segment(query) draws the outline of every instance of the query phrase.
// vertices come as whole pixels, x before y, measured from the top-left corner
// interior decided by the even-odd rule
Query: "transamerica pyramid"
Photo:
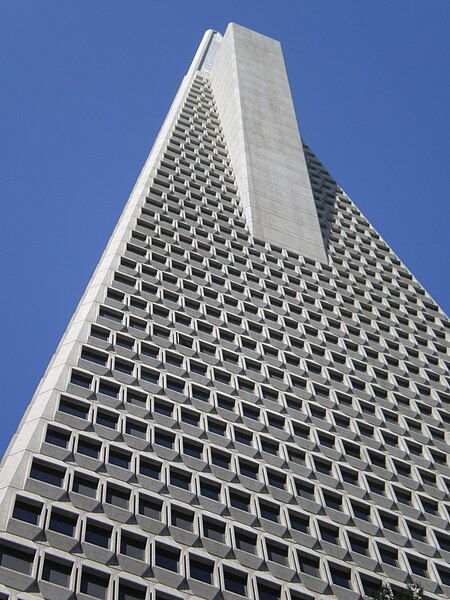
[[[357,600],[373,596],[384,582],[401,591],[414,582],[422,586],[426,600],[450,598],[450,519],[448,319],[301,140],[279,42],[231,23],[224,34],[207,31],[95,272],[4,457],[0,475],[0,599],[25,600],[177,600],[195,598],[210,600]]]

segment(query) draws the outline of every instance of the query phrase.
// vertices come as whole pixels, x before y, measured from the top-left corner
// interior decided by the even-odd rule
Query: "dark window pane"
[[[114,429],[117,427],[118,417],[114,414],[99,410],[97,414],[96,423],[100,425]]]
[[[235,536],[236,548],[245,552],[251,553],[252,554],[256,554],[256,546],[257,540],[256,535],[246,532],[239,530],[235,530]]]
[[[246,574],[232,570],[224,569],[224,584],[226,590],[242,596],[247,596],[247,574]]]
[[[142,586],[134,586],[120,582],[119,589],[118,600],[145,600],[146,594],[146,588]]]
[[[73,537],[78,520],[78,516],[72,513],[65,512],[52,509],[49,525],[49,529],[65,535]]]
[[[108,485],[106,492],[106,502],[120,508],[127,509],[129,508],[130,491],[122,488],[116,488],[118,487]]]
[[[232,507],[245,511],[249,511],[250,502],[250,498],[248,495],[234,492],[230,492],[230,502]]]
[[[203,521],[203,528],[204,536],[210,539],[223,543],[225,542],[225,524],[220,522],[214,521],[210,519],[204,518]]]
[[[88,478],[83,475],[76,475],[74,478],[72,489],[74,492],[90,497],[95,498],[97,494],[98,480]]]
[[[47,443],[64,448],[67,448],[70,440],[70,432],[65,431],[61,430],[51,427],[49,427],[46,434],[45,441]]]
[[[258,581],[258,596],[259,600],[279,600],[281,591],[279,586],[275,586],[264,584]]]
[[[173,526],[181,528],[189,531],[193,531],[193,525],[194,517],[193,513],[188,512],[174,509],[172,509],[171,518],[171,522]]]
[[[221,490],[221,485],[216,483],[203,480],[200,480],[200,495],[213,500],[219,501]]]
[[[212,584],[213,580],[213,563],[198,560],[191,557],[190,560],[190,574],[191,578],[201,581],[208,584]]]
[[[59,405],[59,411],[75,416],[82,419],[86,419],[89,411],[89,406],[82,403],[74,401],[70,399],[65,398],[61,398]]]
[[[189,490],[191,481],[191,475],[189,474],[174,470],[170,470],[170,483],[175,486],[179,487],[186,490]]]
[[[12,516],[15,519],[30,523],[30,524],[37,525],[42,511],[42,505],[38,504],[25,500],[23,500],[18,497],[17,496]]]
[[[37,461],[33,461],[30,473],[30,477],[37,480],[44,482],[57,487],[62,487],[63,482],[65,474],[64,470],[55,468],[46,463],[41,463]]]
[[[101,600],[105,600],[109,583],[109,575],[97,571],[85,570],[83,568],[80,587],[80,591],[85,594]]]
[[[80,437],[78,441],[77,450],[79,453],[93,458],[98,459],[100,453],[101,447],[101,443],[97,442],[84,438]]]
[[[111,447],[109,451],[109,457],[108,462],[113,465],[118,466],[125,469],[129,469],[131,460],[131,454]]]
[[[10,546],[3,544],[0,547],[0,566],[9,569],[28,575],[31,571],[34,558],[34,552],[30,552],[23,548],[15,546]]]
[[[165,546],[158,545],[157,543],[155,553],[155,565],[174,572],[178,572],[179,555],[180,555],[179,551],[175,551]]]
[[[148,497],[140,496],[139,501],[139,514],[143,515],[143,516],[157,520],[161,520],[162,503],[160,501],[149,498]]]
[[[320,573],[319,568],[320,565],[319,558],[311,555],[303,554],[299,552],[298,557],[300,569],[303,573],[317,577],[320,577]]]
[[[90,521],[89,520],[86,527],[85,536],[85,541],[92,544],[105,548],[109,548],[112,531],[112,528]]]
[[[133,535],[122,534],[121,539],[121,545],[120,550],[122,554],[126,555],[139,560],[144,560],[145,556],[146,540],[145,538],[132,536]]]
[[[42,574],[42,579],[62,587],[69,587],[73,564],[65,562],[60,562],[49,558],[45,558]]]
[[[142,458],[140,461],[140,465],[139,472],[143,475],[159,480],[161,476],[161,463],[152,461]]]

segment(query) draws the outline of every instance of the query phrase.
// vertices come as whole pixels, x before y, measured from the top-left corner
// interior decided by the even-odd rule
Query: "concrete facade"
[[[0,599],[176,600],[181,598],[275,600],[367,599],[385,580],[402,589],[411,581],[421,582],[428,600],[450,597],[449,470],[448,319],[327,172],[307,146],[286,140],[285,119],[294,117],[288,105],[272,123],[279,133],[270,133],[269,105],[261,119],[235,100],[253,93],[255,84],[231,76],[269,50],[268,67],[281,86],[286,80],[278,43],[233,25],[222,38],[216,31],[207,31],[103,256],[3,460],[0,475]],[[302,188],[291,219],[298,219],[300,252],[282,240],[265,216],[279,187],[280,210],[275,225],[287,214],[291,191]],[[298,160],[283,175],[279,163],[257,146],[266,134],[284,140]],[[262,164],[271,180],[263,187]],[[317,220],[322,248],[317,241],[314,216]],[[228,85],[231,109],[224,100]]]
[[[313,197],[293,103],[281,49],[279,42],[234,24],[229,24],[211,72],[211,83],[232,163],[244,214],[250,232],[255,237],[319,261],[326,261],[326,254]]]

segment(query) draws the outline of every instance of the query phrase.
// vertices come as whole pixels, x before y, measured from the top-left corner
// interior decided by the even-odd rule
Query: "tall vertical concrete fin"
[[[282,52],[279,42],[232,23],[227,29],[211,70],[210,78],[235,174],[246,221],[253,236],[316,260],[326,262],[327,258],[312,192]]]

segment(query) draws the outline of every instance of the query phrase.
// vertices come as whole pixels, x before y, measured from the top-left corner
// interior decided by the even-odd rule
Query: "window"
[[[104,366],[106,365],[108,359],[108,355],[92,349],[83,346],[81,354],[81,359],[98,364]]]
[[[399,566],[398,561],[398,553],[397,549],[391,547],[379,546],[379,550],[381,561],[389,565],[397,567]]]
[[[279,564],[286,565],[288,564],[288,546],[281,545],[266,541],[267,556],[269,561],[275,562]]]
[[[422,559],[418,557],[408,556],[409,563],[412,573],[421,577],[428,578],[427,561]]]
[[[108,462],[113,465],[120,467],[124,469],[130,469],[131,457],[132,457],[131,453],[116,448],[111,446],[109,450]]]
[[[56,487],[62,487],[65,475],[65,469],[59,468],[52,466],[48,463],[34,459],[31,467],[30,474],[30,478],[43,482]]]
[[[43,505],[27,499],[18,496],[16,499],[12,515],[13,518],[22,521],[29,523],[33,525],[38,525]]]
[[[78,520],[78,516],[77,514],[64,511],[54,508],[52,510],[48,528],[53,531],[70,537],[74,537],[75,532]]]
[[[345,468],[341,466],[339,468],[341,473],[342,479],[344,482],[357,486],[358,484],[358,472],[354,471],[351,469]]]
[[[243,596],[247,596],[247,574],[242,572],[237,571],[226,568],[223,569],[224,584],[225,590]]]
[[[183,439],[183,453],[188,456],[190,456],[194,458],[201,459],[203,454],[203,445],[193,442],[189,440]]]
[[[100,339],[104,341],[108,341],[109,337],[109,330],[98,327],[92,324],[91,329],[91,336]]]
[[[230,454],[212,449],[211,452],[211,462],[215,465],[224,469],[229,469],[231,457]]]
[[[200,422],[200,415],[197,413],[189,411],[182,409],[181,412],[181,421],[185,423],[193,426],[198,427]]]
[[[225,436],[226,432],[226,424],[210,419],[208,419],[208,431],[215,434],[222,436]]]
[[[175,440],[175,436],[173,434],[160,430],[156,429],[154,433],[154,443],[161,446],[166,448],[173,449]]]
[[[110,504],[123,509],[128,510],[129,506],[130,494],[130,490],[124,488],[120,488],[108,483],[106,491],[106,503]]]
[[[88,520],[86,526],[85,535],[84,537],[85,541],[91,544],[105,548],[109,548],[112,532],[112,527],[105,524],[90,520]]]
[[[295,484],[297,493],[300,497],[305,499],[314,501],[315,497],[315,489],[313,484],[310,484],[304,481],[301,481],[296,479]]]
[[[120,581],[119,586],[118,600],[145,600],[146,594],[146,587],[140,585],[128,583],[129,582]]]
[[[350,547],[351,545],[351,550],[359,554],[368,555],[368,549],[369,543],[367,538],[351,535],[349,535]]]
[[[260,500],[259,502],[260,514],[261,518],[267,519],[275,522],[279,522],[280,513],[280,509],[279,505],[271,504]]]
[[[276,487],[280,489],[286,489],[286,476],[282,473],[268,470],[267,473],[268,484],[274,487]]]
[[[74,492],[88,497],[95,498],[97,494],[98,483],[97,479],[90,478],[83,474],[75,474],[72,486],[72,491]]]
[[[89,438],[85,438],[80,436],[78,440],[77,447],[77,452],[98,460],[102,446],[101,442],[98,442]]]
[[[142,585],[138,585],[138,584],[120,581],[119,586],[119,593],[118,600],[145,600],[147,592],[147,588]]]
[[[214,563],[201,559],[194,558],[193,556],[190,556],[190,577],[197,580],[207,584],[213,584],[213,577]]]
[[[267,582],[263,582],[260,580],[258,580],[257,589],[258,587],[258,600],[279,600],[281,592],[281,588],[279,586],[270,584]]]
[[[279,445],[276,441],[270,440],[266,438],[261,438],[261,450],[270,454],[274,455],[278,455],[279,451]],[[290,460],[292,460],[291,456],[290,455]]]
[[[239,466],[240,474],[247,477],[251,478],[256,479],[258,478],[259,466],[257,463],[250,462],[239,458]]]
[[[154,403],[154,413],[160,414],[168,417],[172,417],[173,413],[173,403],[169,402],[166,402],[155,398]]]
[[[437,515],[438,513],[438,505],[435,501],[428,498],[420,497],[420,499],[425,515],[429,514],[433,515]]]
[[[200,479],[200,495],[215,501],[220,501],[221,488],[221,484],[208,480]]]
[[[383,527],[389,530],[394,531],[398,531],[398,517],[395,515],[379,512]]]
[[[89,405],[86,404],[80,401],[76,401],[65,397],[61,397],[59,405],[59,411],[82,419],[87,419],[89,411]]]
[[[126,431],[125,429],[126,434],[145,440],[147,436],[147,424],[127,418],[126,423]]]
[[[250,496],[247,494],[231,490],[230,489],[230,504],[231,506],[240,510],[248,512],[250,507]]]
[[[234,432],[235,441],[242,444],[247,446],[251,446],[253,441],[253,434],[242,430],[235,427]]]
[[[21,546],[5,544],[0,544],[0,566],[4,568],[9,569],[28,575],[31,573],[35,552],[32,550]]]
[[[101,600],[106,600],[107,591],[109,584],[110,576],[105,573],[83,567],[80,586],[80,592]]]
[[[365,505],[354,502],[351,502],[352,507],[353,511],[355,517],[360,519],[362,520],[369,521],[370,519],[370,506]]]
[[[189,490],[191,482],[191,473],[183,472],[179,470],[171,468],[170,471],[170,484],[185,490]]]
[[[242,551],[247,552],[252,554],[256,554],[257,536],[254,534],[245,530],[235,529],[234,533],[235,535],[235,540],[236,548]]]
[[[99,393],[113,398],[117,398],[119,394],[120,390],[120,386],[113,384],[113,383],[102,380],[100,380],[99,387]]]
[[[339,544],[339,530],[331,525],[320,523],[319,527],[321,535],[321,539],[332,544]]]
[[[142,408],[146,408],[147,402],[147,397],[146,395],[133,390],[127,390],[127,402],[133,405],[138,406]]]
[[[42,579],[49,582],[62,587],[69,587],[71,574],[72,573],[73,563],[70,562],[57,560],[46,556],[44,562],[42,573]]]
[[[443,585],[448,586],[450,586],[450,570],[440,565],[437,568],[438,573],[441,581]]]
[[[140,495],[139,498],[139,504],[138,511],[140,515],[156,520],[161,520],[162,504],[161,500],[154,499],[148,496]]]
[[[340,511],[342,510],[342,497],[334,494],[324,493],[324,498],[326,506],[335,510]]]
[[[78,371],[73,370],[70,381],[71,384],[75,385],[89,389],[91,385],[93,377],[84,372]]]
[[[71,435],[69,431],[63,430],[55,427],[49,426],[46,433],[45,442],[49,444],[64,448],[68,447]]]
[[[205,537],[221,543],[225,543],[225,523],[217,521],[209,518],[203,517],[203,532]]]
[[[118,419],[118,414],[112,413],[99,409],[98,408],[96,419],[96,424],[113,429],[117,429]]]
[[[162,464],[156,461],[141,457],[140,461],[139,470],[140,474],[149,477],[153,479],[159,480],[161,477]]]
[[[333,584],[346,588],[351,588],[351,574],[349,570],[333,565],[330,566],[330,571]]]
[[[309,517],[300,513],[290,511],[289,516],[290,524],[292,529],[299,531],[303,533],[309,533]]]
[[[298,559],[300,571],[306,574],[316,577],[320,577],[320,561],[319,557],[313,555],[305,554],[299,551],[298,552]]]
[[[122,532],[121,536],[120,549],[121,554],[131,557],[138,560],[145,560],[146,538],[144,537]]]
[[[191,511],[187,511],[184,509],[177,509],[172,507],[171,514],[171,524],[176,527],[189,531],[193,531],[194,515]]]
[[[180,551],[164,545],[156,543],[155,550],[155,566],[157,566],[174,572],[178,572],[180,553]]]

